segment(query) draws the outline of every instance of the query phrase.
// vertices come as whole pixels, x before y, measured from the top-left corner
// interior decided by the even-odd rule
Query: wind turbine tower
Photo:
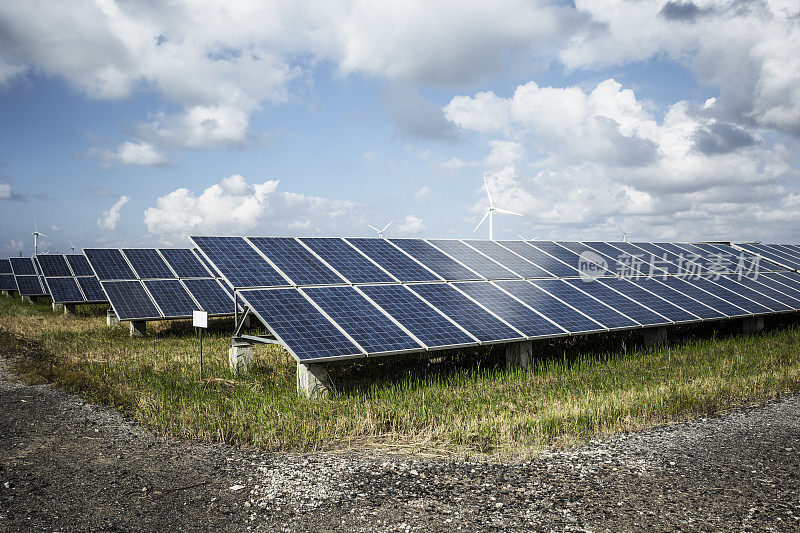
[[[495,211],[501,213],[519,216],[523,216],[522,214],[508,210],[495,207],[489,190],[488,183],[484,177],[485,188],[489,204],[483,217],[473,231],[473,235],[475,233],[486,219],[488,216],[489,222],[489,239],[493,241],[493,215]]]
[[[383,238],[383,233],[393,222],[393,220],[392,220],[381,229],[379,229],[371,225],[367,226],[372,229],[378,233],[378,238]]]

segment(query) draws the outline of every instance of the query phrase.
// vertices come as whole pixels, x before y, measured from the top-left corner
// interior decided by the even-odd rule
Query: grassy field
[[[767,332],[755,335],[735,335],[736,322],[684,329],[679,339],[660,349],[648,350],[638,345],[636,334],[597,335],[535,344],[535,353],[542,355],[531,370],[506,372],[502,348],[451,352],[444,364],[432,365],[418,355],[338,365],[330,369],[336,388],[326,400],[308,400],[297,395],[295,388],[295,362],[276,346],[257,346],[252,371],[235,377],[226,368],[232,323],[228,320],[213,321],[204,341],[205,375],[200,378],[197,336],[187,322],[148,323],[148,337],[130,338],[126,327],[106,328],[104,306],[78,308],[79,316],[69,317],[53,313],[48,304],[27,305],[18,299],[0,298],[0,353],[12,360],[15,371],[29,381],[53,382],[96,403],[115,405],[146,426],[169,435],[205,441],[220,441],[270,450],[307,450],[340,449],[352,446],[435,453],[526,455],[543,446],[566,445],[600,436],[708,414],[737,406],[763,401],[800,389],[800,331],[793,318],[769,322]]]

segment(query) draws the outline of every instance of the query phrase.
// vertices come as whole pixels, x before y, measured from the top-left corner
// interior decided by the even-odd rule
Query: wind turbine
[[[615,223],[617,226],[622,235],[622,241],[625,242],[626,242],[626,238],[629,233],[629,232],[624,231],[620,225],[615,221]]]
[[[35,219],[34,218],[35,231],[33,232],[34,240],[34,256],[39,253],[38,252],[38,237],[40,236],[44,237],[48,236],[38,231],[38,226]]]
[[[393,220],[392,220],[381,229],[379,229],[371,225],[367,225],[369,227],[378,233],[378,238],[383,238],[383,233],[393,222]]]
[[[489,236],[490,240],[493,240],[493,213],[496,211],[501,213],[519,216],[523,216],[522,214],[500,208],[496,208],[493,203],[489,190],[488,184],[484,176],[484,182],[489,204],[485,214],[473,231],[473,235],[487,218],[489,218]]]
[[[75,252],[75,247],[71,240],[69,240],[69,242],[73,255]]]

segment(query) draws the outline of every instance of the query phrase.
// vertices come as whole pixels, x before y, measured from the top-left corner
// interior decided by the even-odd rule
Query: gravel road
[[[721,416],[649,430],[562,451],[546,452],[529,462],[508,464],[434,459],[363,452],[331,454],[261,454],[225,446],[187,444],[157,437],[110,409],[98,408],[48,385],[27,386],[16,380],[0,357],[0,531],[162,531],[185,530],[240,531],[565,531],[683,530],[800,531],[800,396],[789,396],[778,402],[728,413]]]

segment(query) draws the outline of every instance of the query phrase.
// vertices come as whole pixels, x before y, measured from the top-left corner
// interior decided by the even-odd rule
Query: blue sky
[[[25,3],[0,5],[0,251],[0,255],[31,254],[34,218],[45,235],[44,249],[67,251],[69,247],[187,245],[188,234],[371,235],[368,226],[395,221],[387,235],[468,238],[484,211],[486,178],[498,206],[521,212],[525,217],[497,216],[495,238],[616,239],[618,222],[637,240],[745,239],[799,241],[800,205],[797,138],[800,133],[800,10],[793,2],[776,0],[753,4],[720,1],[682,2],[657,0],[636,2],[466,2],[456,11],[449,2],[409,2],[397,5],[364,2],[195,4],[103,2]]]

